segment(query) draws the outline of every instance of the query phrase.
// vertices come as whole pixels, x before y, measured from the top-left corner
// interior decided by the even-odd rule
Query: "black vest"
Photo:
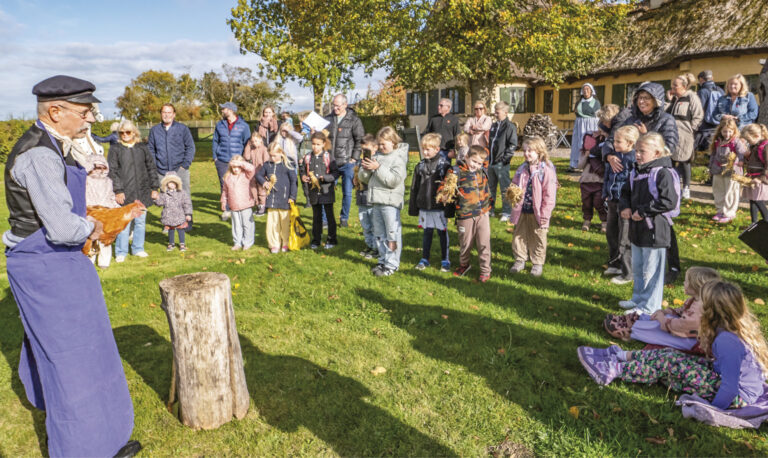
[[[30,129],[26,131],[14,146],[7,159],[4,176],[6,200],[10,215],[9,220],[11,231],[14,235],[21,237],[27,237],[42,227],[42,222],[35,210],[27,190],[12,178],[11,171],[17,158],[29,150],[36,147],[44,147],[58,152],[51,139],[44,131],[34,124]],[[74,161],[70,155],[65,162],[69,165],[74,165]],[[62,178],[66,181],[66,173]]]

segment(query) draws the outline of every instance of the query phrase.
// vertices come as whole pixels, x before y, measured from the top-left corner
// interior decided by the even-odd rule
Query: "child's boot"
[[[543,271],[543,265],[539,264],[534,264],[531,270],[530,274],[535,277],[539,277],[542,275]]]
[[[525,262],[523,261],[516,261],[510,269],[510,273],[514,273],[512,274],[518,273],[524,270],[525,266]]]
[[[585,220],[582,225],[581,228],[582,231],[589,231],[591,222],[587,220]]]
[[[613,355],[607,356],[598,356],[593,348],[589,347],[578,347],[577,352],[579,360],[591,377],[598,385],[605,386],[612,382],[620,373],[620,364]]]

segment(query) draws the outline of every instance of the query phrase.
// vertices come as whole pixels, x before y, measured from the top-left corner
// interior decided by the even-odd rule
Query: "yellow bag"
[[[290,223],[289,246],[289,250],[294,251],[298,250],[309,245],[310,241],[310,236],[300,216],[300,212],[294,203],[290,203]]]

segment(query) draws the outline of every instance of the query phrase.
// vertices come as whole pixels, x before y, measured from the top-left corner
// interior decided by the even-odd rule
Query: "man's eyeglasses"
[[[72,108],[60,105],[54,105],[57,107],[63,109],[68,110],[74,113],[84,120],[86,119],[89,113],[91,113],[91,109],[85,109],[85,110],[81,112]]]

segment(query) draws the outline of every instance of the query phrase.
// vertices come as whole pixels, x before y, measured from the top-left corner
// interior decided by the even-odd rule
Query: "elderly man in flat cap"
[[[102,231],[101,223],[86,217],[85,196],[85,170],[77,163],[73,149],[73,141],[86,135],[94,119],[91,109],[99,100],[93,96],[94,84],[73,77],[58,75],[40,82],[32,89],[38,100],[38,120],[17,142],[8,157],[5,170],[5,189],[11,228],[1,236],[6,248],[8,278],[25,332],[19,366],[19,375],[31,404],[44,411],[50,456],[132,456],[142,447],[137,441],[129,441],[133,428],[133,408],[124,372],[110,323],[99,279],[94,267],[81,250],[86,239],[96,239]]]

